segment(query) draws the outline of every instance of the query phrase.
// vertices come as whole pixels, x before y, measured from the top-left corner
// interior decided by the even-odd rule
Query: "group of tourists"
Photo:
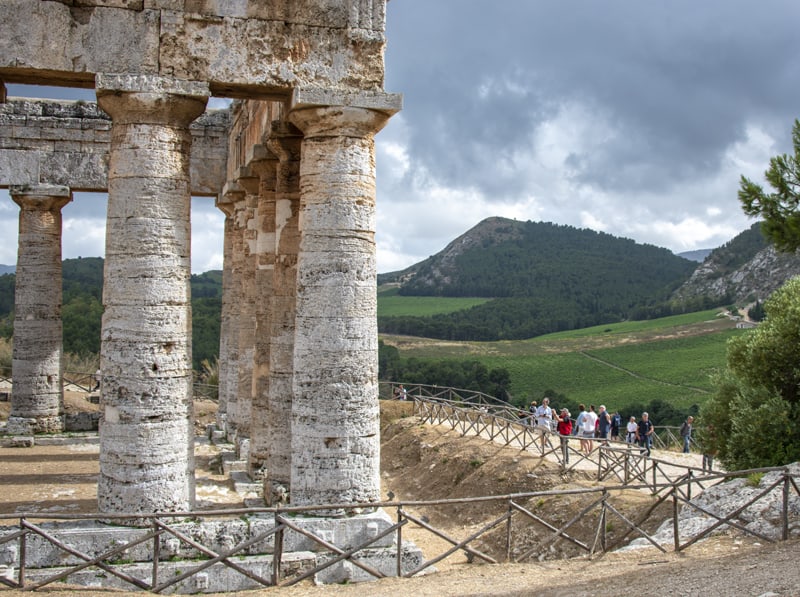
[[[594,404],[587,407],[583,404],[579,404],[580,412],[573,420],[567,408],[551,408],[549,398],[545,397],[540,405],[535,401],[531,401],[526,418],[527,422],[542,431],[541,443],[544,450],[546,432],[554,432],[560,436],[565,462],[569,461],[568,441],[573,435],[579,439],[581,453],[589,455],[594,449],[596,440],[602,445],[608,445],[610,441],[621,441],[622,418],[619,412],[610,413],[604,404],[595,409]],[[631,416],[625,428],[625,443],[639,447],[640,453],[650,457],[655,427],[647,412],[643,412],[638,422],[635,416]],[[683,424],[680,430],[684,453],[688,453],[692,437],[693,417],[689,416]]]

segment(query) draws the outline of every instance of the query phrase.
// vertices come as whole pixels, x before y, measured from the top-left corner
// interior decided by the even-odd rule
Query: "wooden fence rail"
[[[687,474],[668,482],[635,484],[437,500],[384,502],[375,504],[339,504],[283,508],[264,508],[174,513],[61,515],[37,513],[0,516],[0,520],[18,520],[17,526],[0,530],[0,545],[17,541],[16,575],[0,576],[0,583],[14,589],[35,590],[63,580],[84,569],[95,567],[138,589],[159,593],[219,563],[263,586],[289,586],[312,576],[345,559],[377,579],[386,575],[360,559],[359,554],[393,533],[396,537],[396,574],[408,577],[418,574],[458,552],[462,552],[470,562],[498,563],[498,558],[487,553],[479,542],[489,534],[505,528],[505,561],[523,562],[563,541],[588,554],[614,549],[633,535],[642,537],[659,550],[667,551],[643,528],[659,505],[672,501],[674,513],[674,550],[681,552],[720,528],[732,528],[770,543],[775,540],[738,522],[736,518],[746,509],[755,505],[772,491],[781,488],[783,518],[780,540],[789,538],[789,503],[791,495],[800,495],[797,478],[786,468],[777,467],[725,473],[724,478],[748,476],[754,473],[781,472],[777,480],[759,492],[745,504],[724,515],[713,512],[693,501],[687,488],[696,481]],[[313,511],[338,510],[382,508],[396,511],[396,522],[374,537],[355,545],[338,545],[296,524],[294,516]],[[149,519],[151,527],[142,529],[144,534],[98,555],[84,554],[62,541],[40,523],[29,522],[34,518],[44,520]],[[169,521],[202,520],[237,517],[245,515],[270,520],[271,527],[220,553],[187,535]],[[484,505],[494,513],[502,507],[503,513],[478,523],[479,529],[463,537],[456,537],[416,511],[431,506],[448,518],[447,509],[468,503]],[[65,553],[79,559],[80,563],[35,582],[28,580],[26,541],[30,535],[38,536]],[[326,556],[317,566],[284,578],[281,566],[286,531],[299,533],[312,540]],[[412,570],[402,571],[402,532],[409,524],[449,544],[440,554],[428,554],[428,559]],[[179,574],[164,575],[159,550],[166,534],[195,550],[198,555],[187,569]],[[130,547],[152,541],[153,560],[149,578],[137,578],[125,572],[123,566],[114,562]],[[533,510],[540,499],[582,495],[586,504],[565,521],[557,522],[552,516]],[[245,567],[243,558],[250,547],[270,537],[274,540],[272,571],[269,576],[262,576]],[[679,505],[699,511],[716,520],[698,535],[681,537],[677,514]],[[644,514],[627,513],[623,492],[644,490],[652,493],[656,500]],[[526,530],[531,523],[545,530],[547,537],[532,547],[525,542]],[[611,518],[618,521],[626,531],[611,544],[607,535]],[[582,537],[572,531],[579,521],[585,524],[588,519],[595,529],[590,537]]]

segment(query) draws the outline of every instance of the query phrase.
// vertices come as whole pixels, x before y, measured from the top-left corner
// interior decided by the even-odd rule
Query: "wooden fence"
[[[789,503],[791,495],[800,495],[798,480],[785,468],[762,468],[716,476],[716,480],[779,471],[777,479],[748,502],[725,514],[714,513],[692,501],[691,486],[698,481],[685,474],[672,481],[453,499],[418,501],[399,501],[365,504],[338,504],[289,508],[262,508],[180,513],[59,515],[36,513],[0,516],[0,520],[17,519],[16,527],[6,527],[0,545],[17,542],[17,555],[13,575],[0,576],[0,583],[15,589],[33,590],[59,582],[84,569],[94,567],[138,589],[160,593],[219,563],[263,586],[288,586],[313,576],[328,567],[345,560],[378,579],[386,575],[360,559],[358,555],[391,534],[396,536],[396,576],[410,577],[429,569],[437,563],[460,551],[469,562],[496,563],[500,561],[525,562],[560,542],[565,542],[587,554],[611,550],[636,537],[642,537],[662,552],[668,551],[643,528],[659,505],[671,502],[673,510],[673,550],[682,551],[721,528],[733,528],[767,542],[776,540],[738,522],[735,517],[779,488],[782,498],[781,541],[789,538]],[[382,508],[396,513],[396,522],[374,537],[357,545],[336,545],[296,524],[297,514],[343,509]],[[59,539],[35,520],[82,520],[101,519],[122,522],[125,518],[150,519],[150,525],[140,536],[98,555],[82,553]],[[176,519],[208,520],[254,515],[271,521],[270,527],[224,551],[216,551],[192,538],[173,525]],[[80,563],[33,582],[27,578],[26,541],[32,535],[37,535],[64,553],[79,559]],[[435,508],[447,518],[447,510],[465,504],[477,504],[500,513],[478,523],[479,529],[462,537],[454,536],[427,517],[415,513],[421,508]],[[297,532],[314,541],[326,557],[318,565],[285,577],[281,563],[286,531]],[[404,530],[409,524],[444,541],[447,546],[440,554],[428,554],[428,559],[412,570],[403,570],[402,545]],[[194,558],[184,563],[190,567],[180,573],[165,574],[159,553],[164,536],[170,536],[194,550]],[[121,555],[131,547],[152,541],[150,571],[145,579],[131,576],[117,563]],[[272,537],[274,546],[271,575],[262,576],[245,567],[244,557],[252,546]],[[545,498],[583,496],[585,505],[566,520],[556,521],[549,511],[530,506]],[[693,508],[716,521],[697,535],[682,538],[678,521],[679,506]],[[643,514],[628,511],[623,492],[647,490],[657,498]],[[504,534],[505,552],[502,557],[492,556],[478,543],[494,531]],[[527,527],[532,524],[544,530],[545,538],[532,547],[526,541]],[[608,529],[614,520],[624,529],[609,541]],[[648,477],[646,470],[631,470],[631,478]],[[583,522],[583,537],[573,531],[579,521]],[[594,530],[586,538],[586,520],[592,522]]]

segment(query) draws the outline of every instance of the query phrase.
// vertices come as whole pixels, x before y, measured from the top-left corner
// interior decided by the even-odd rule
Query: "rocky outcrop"
[[[800,274],[800,253],[789,254],[777,252],[774,247],[769,246],[757,252],[753,258],[730,273],[725,273],[725,268],[713,254],[697,268],[688,281],[675,292],[674,299],[685,300],[703,296],[727,300],[738,303],[766,299],[789,279]]]

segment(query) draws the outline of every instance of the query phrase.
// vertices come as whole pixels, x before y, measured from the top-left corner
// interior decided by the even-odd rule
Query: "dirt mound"
[[[587,471],[562,472],[557,464],[526,451],[500,445],[483,439],[465,436],[441,426],[423,425],[411,412],[411,404],[399,402],[382,403],[382,481],[386,498],[404,501],[420,501],[495,496],[598,487],[593,474]],[[413,508],[414,512],[437,528],[462,539],[505,513],[509,507],[506,498],[492,501],[472,501],[440,505],[426,505]],[[528,554],[525,559],[561,559],[586,554],[585,550],[571,542],[563,540],[552,545],[553,531],[529,518],[518,516],[513,525],[512,557]],[[551,495],[516,499],[516,503],[559,529],[599,498],[597,493],[573,495]],[[613,496],[615,504],[630,517],[637,518],[654,503],[654,498],[644,492],[630,491]],[[569,527],[569,535],[589,546],[596,540],[600,511],[594,507]],[[506,525],[500,525],[475,543],[475,547],[498,560],[506,560]],[[667,504],[657,509],[644,527],[651,531],[672,513]],[[606,538],[610,544],[623,538],[624,524],[606,523]]]

